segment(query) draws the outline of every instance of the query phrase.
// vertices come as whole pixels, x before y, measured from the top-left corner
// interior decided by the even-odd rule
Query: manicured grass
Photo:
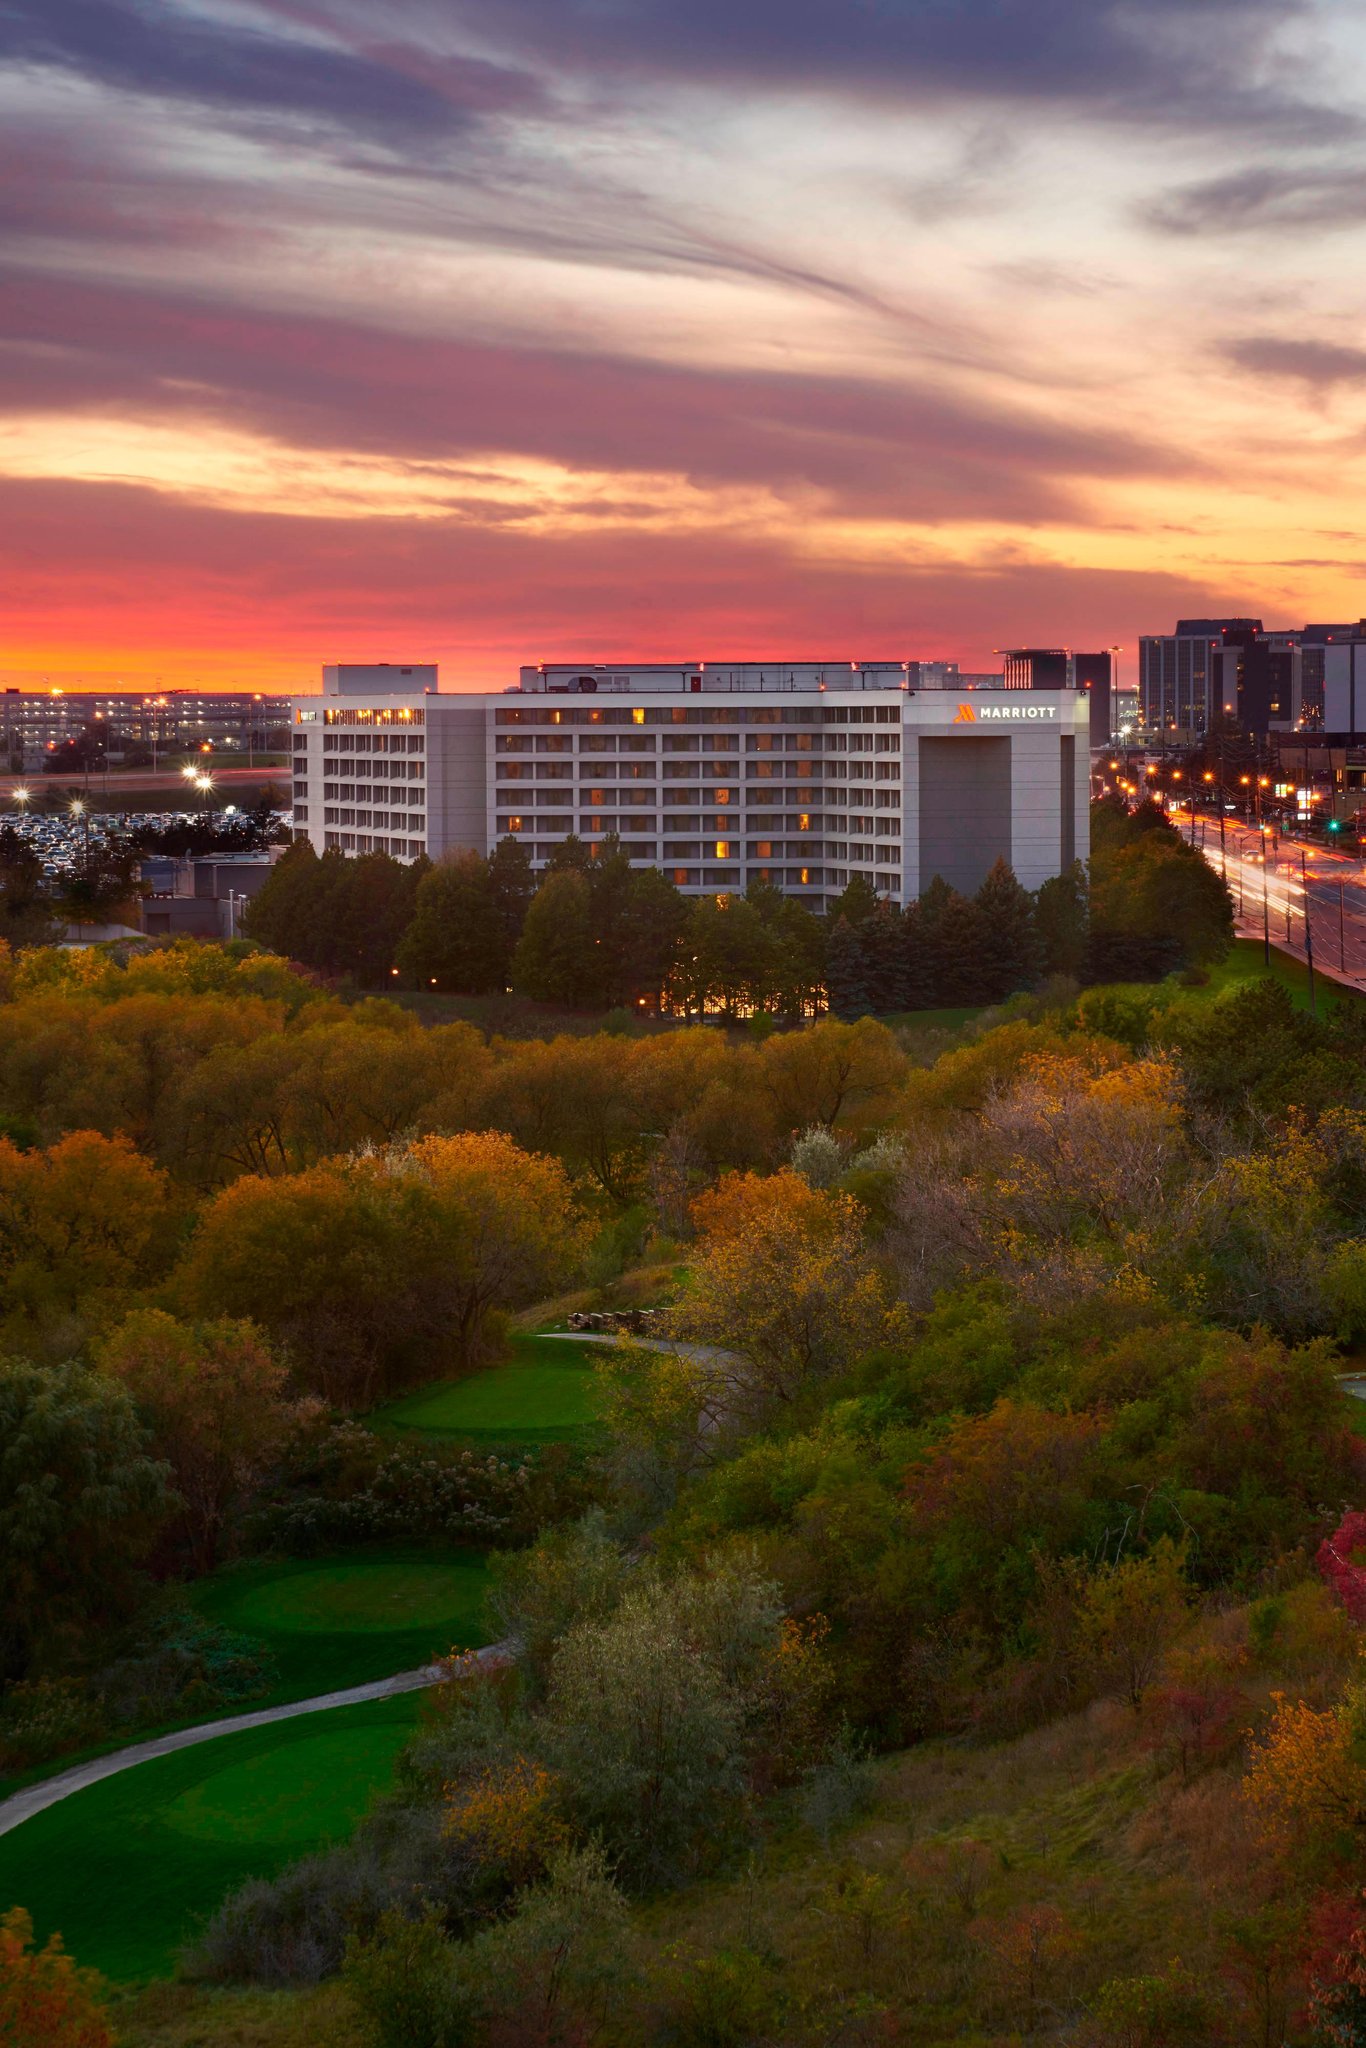
[[[279,1677],[268,1697],[248,1703],[247,1709],[318,1695],[418,1667],[450,1649],[472,1647],[487,1639],[483,1621],[485,1562],[479,1555],[404,1547],[323,1559],[255,1561],[225,1570],[189,1588],[189,1598],[206,1619],[254,1638],[273,1656]]]
[[[515,1339],[509,1363],[451,1382],[438,1383],[374,1412],[367,1420],[373,1429],[483,1446],[528,1446],[579,1439],[592,1432],[599,1418],[598,1385],[589,1347],[552,1338],[521,1335]]]
[[[1236,940],[1227,957],[1212,968],[1205,993],[1216,995],[1269,974],[1288,989],[1295,1007],[1307,1010],[1309,1006],[1309,980],[1307,967],[1303,962],[1272,947],[1270,968],[1266,965],[1263,941],[1245,938]],[[1364,1000],[1359,993],[1318,973],[1316,977],[1317,1008],[1322,1016],[1326,1004],[1346,1003],[1354,1005]]]
[[[77,1960],[121,1981],[171,1973],[177,1948],[194,1934],[228,1891],[252,1875],[269,1876],[290,1860],[347,1835],[379,1789],[389,1784],[396,1756],[414,1726],[420,1695],[410,1695],[306,1716],[209,1742],[141,1765],[77,1793],[0,1838],[0,1912],[18,1903],[32,1912],[40,1941],[57,1930]]]

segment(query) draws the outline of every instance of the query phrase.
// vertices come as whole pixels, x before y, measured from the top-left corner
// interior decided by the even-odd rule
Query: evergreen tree
[[[999,1001],[1030,986],[1038,979],[1040,953],[1034,925],[1034,902],[1003,857],[999,856],[974,898],[981,925],[981,950],[979,966],[979,986],[986,1001]]]
[[[634,874],[629,857],[623,851],[617,834],[606,835],[585,870],[589,891],[594,973],[597,981],[592,997],[604,1007],[619,1005],[630,998],[633,977],[631,955],[634,937],[631,903]]]
[[[920,949],[932,1008],[963,1007],[977,1004],[989,999],[983,994],[981,919],[975,904],[936,874],[919,900]]]
[[[545,865],[544,873],[548,875],[566,872],[586,873],[593,858],[591,847],[575,833],[571,833],[555,847]]]
[[[845,1022],[873,1014],[874,1005],[869,991],[865,955],[860,932],[842,915],[836,922],[827,946],[826,971],[826,992],[831,1013]]]
[[[784,897],[769,928],[775,940],[774,990],[777,1006],[784,1013],[795,1017],[816,1013],[826,974],[827,924],[797,899]]]
[[[856,930],[863,956],[865,983],[873,1012],[881,1016],[906,1010],[909,985],[901,913],[891,902],[880,900],[871,916]]]
[[[589,884],[582,873],[561,870],[546,876],[531,903],[511,964],[512,986],[534,1000],[577,1006],[589,1003],[599,981],[594,960]]]
[[[1061,874],[1047,879],[1035,894],[1035,929],[1040,948],[1042,971],[1047,974],[1080,978],[1084,972],[1087,952],[1088,894],[1086,871],[1080,861],[1075,863]]]
[[[526,913],[535,891],[536,884],[529,853],[523,843],[509,835],[500,838],[488,859],[490,887],[509,958],[520,936]]]
[[[935,1007],[934,961],[927,947],[925,926],[920,902],[913,901],[905,905],[901,918],[902,969],[905,1006],[911,1012]]]
[[[861,874],[855,873],[841,894],[830,903],[827,914],[831,932],[842,916],[851,927],[857,928],[873,915],[880,900],[871,883]]]
[[[439,988],[474,995],[504,986],[511,951],[488,863],[474,852],[464,852],[441,861],[423,877],[416,891],[414,915],[398,947],[397,961],[402,972],[424,986],[434,981]]]

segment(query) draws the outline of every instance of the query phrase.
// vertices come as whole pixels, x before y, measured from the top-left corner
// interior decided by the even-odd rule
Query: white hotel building
[[[613,832],[636,864],[658,866],[688,893],[736,892],[761,877],[819,909],[858,873],[895,902],[913,900],[937,873],[959,889],[974,890],[1000,855],[1030,889],[1089,853],[1089,711],[1084,691],[909,687],[915,665],[896,661],[524,667],[519,687],[497,694],[439,693],[435,666],[329,666],[321,694],[294,702],[293,791],[295,837],[354,855],[378,849],[403,859],[470,849],[485,853],[510,833],[540,867],[570,832],[593,844]]]

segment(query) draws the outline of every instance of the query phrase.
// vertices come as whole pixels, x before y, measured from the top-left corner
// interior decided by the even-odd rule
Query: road
[[[1301,846],[1267,827],[1263,863],[1263,838],[1256,825],[1225,818],[1221,839],[1219,817],[1196,812],[1193,841],[1216,871],[1224,875],[1233,898],[1240,936],[1262,939],[1269,933],[1271,946],[1304,962],[1306,917],[1311,928],[1315,969],[1328,978],[1366,991],[1366,864],[1353,854],[1339,853],[1319,844]],[[1189,838],[1192,827],[1189,811],[1171,811],[1172,822]]]

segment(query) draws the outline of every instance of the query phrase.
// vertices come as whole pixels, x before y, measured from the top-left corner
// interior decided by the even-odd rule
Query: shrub
[[[457,1953],[444,1934],[438,1914],[428,1909],[416,1920],[393,1910],[382,1915],[372,1939],[351,1938],[346,1947],[343,1976],[349,1995],[370,2024],[375,2048],[458,2048],[471,2037],[471,2005],[462,1983]]]

